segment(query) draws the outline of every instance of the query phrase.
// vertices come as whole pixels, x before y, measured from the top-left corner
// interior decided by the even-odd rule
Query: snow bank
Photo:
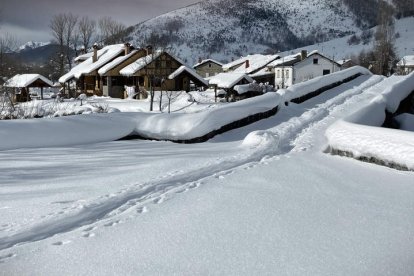
[[[146,114],[141,116],[136,122],[136,134],[145,138],[150,138],[164,140],[171,140],[175,141],[195,139],[209,134],[221,128],[253,115],[261,113],[269,112],[278,107],[281,101],[280,96],[276,93],[268,93],[260,96],[233,103],[203,112],[188,114],[179,113],[171,114],[161,113],[163,114]]]
[[[210,135],[221,128],[242,120],[254,121],[260,113],[272,112],[280,103],[280,96],[276,93],[268,93],[262,96],[257,97],[196,113],[163,113],[159,114],[147,113],[122,113],[94,114],[55,118],[20,120],[0,121],[0,150],[33,147],[67,146],[71,145],[113,141],[134,134],[146,138],[153,139],[179,141],[196,139],[206,135]]]
[[[275,149],[279,143],[277,138],[277,134],[271,133],[273,132],[262,130],[258,130],[260,131],[254,131],[248,134],[243,141],[241,145],[241,147],[255,148],[264,147],[271,144]]]
[[[413,114],[405,113],[395,117],[395,120],[398,122],[400,129],[414,132],[414,116]]]
[[[0,138],[2,142],[0,145],[0,150],[23,148],[50,147],[57,146],[66,146],[111,141],[119,139],[128,135],[134,131],[134,124],[120,113],[112,113],[110,114],[93,114],[55,118],[16,120],[0,121]]]
[[[302,83],[296,84],[286,89],[282,89],[277,92],[283,97],[285,101],[291,101],[297,98],[303,97],[322,88],[330,86],[349,78],[359,74],[369,75],[372,73],[367,69],[359,66],[355,66],[344,70],[336,72],[326,76],[321,76]]]
[[[333,125],[326,131],[326,135],[331,152],[336,153],[340,153],[351,156],[355,158],[369,161],[402,169],[414,170],[414,133],[401,130],[383,128],[379,127],[384,123],[386,116],[386,112],[394,113],[397,109],[400,102],[408,96],[414,89],[414,73],[404,77],[400,77],[393,85],[382,87],[377,91],[379,94],[369,105],[361,109],[345,119],[339,121]]]

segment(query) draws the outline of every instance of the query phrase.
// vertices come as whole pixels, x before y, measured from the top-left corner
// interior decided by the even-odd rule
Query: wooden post
[[[43,100],[43,86],[41,86],[41,100]]]

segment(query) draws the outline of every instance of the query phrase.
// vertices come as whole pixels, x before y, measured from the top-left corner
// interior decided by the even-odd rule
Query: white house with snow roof
[[[317,51],[314,51],[308,54],[305,50],[300,53],[283,57],[280,59],[276,60],[268,65],[269,67],[273,68],[275,76],[275,88],[287,88],[294,84],[309,80],[319,76],[326,75],[341,70],[340,65],[335,61],[321,54]]]
[[[397,69],[400,74],[405,75],[409,74],[414,71],[414,55],[406,55],[408,56],[404,56],[397,64]]]

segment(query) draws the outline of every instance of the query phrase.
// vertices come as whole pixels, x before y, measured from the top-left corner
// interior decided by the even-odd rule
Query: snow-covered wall
[[[396,112],[401,102],[414,91],[414,73],[404,77],[398,77],[400,80],[390,86],[378,87],[378,96],[367,106],[361,109],[345,119],[340,120],[329,128],[326,132],[326,136],[328,140],[329,150],[333,153],[342,153],[358,159],[368,160],[397,168],[404,169],[414,170],[414,133],[402,130],[382,128],[380,126],[384,123],[386,116],[386,112],[392,113]]]
[[[285,101],[291,101],[297,98],[303,97],[310,93],[311,93],[325,87],[327,87],[343,81],[348,78],[359,75],[369,75],[372,73],[367,69],[359,66],[355,66],[350,68],[330,74],[331,75],[321,76],[292,86],[286,89],[279,90],[278,93],[282,96]]]

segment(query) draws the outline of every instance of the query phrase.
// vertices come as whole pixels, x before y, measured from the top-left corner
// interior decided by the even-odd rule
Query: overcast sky
[[[87,15],[96,19],[103,16],[109,16],[118,21],[130,26],[145,20],[172,10],[192,4],[201,0],[0,0],[1,19],[0,26],[0,33],[10,32],[15,35],[18,41],[22,44],[30,40],[43,42],[51,40],[51,34],[48,26],[51,18],[56,14],[68,12],[81,16]]]

